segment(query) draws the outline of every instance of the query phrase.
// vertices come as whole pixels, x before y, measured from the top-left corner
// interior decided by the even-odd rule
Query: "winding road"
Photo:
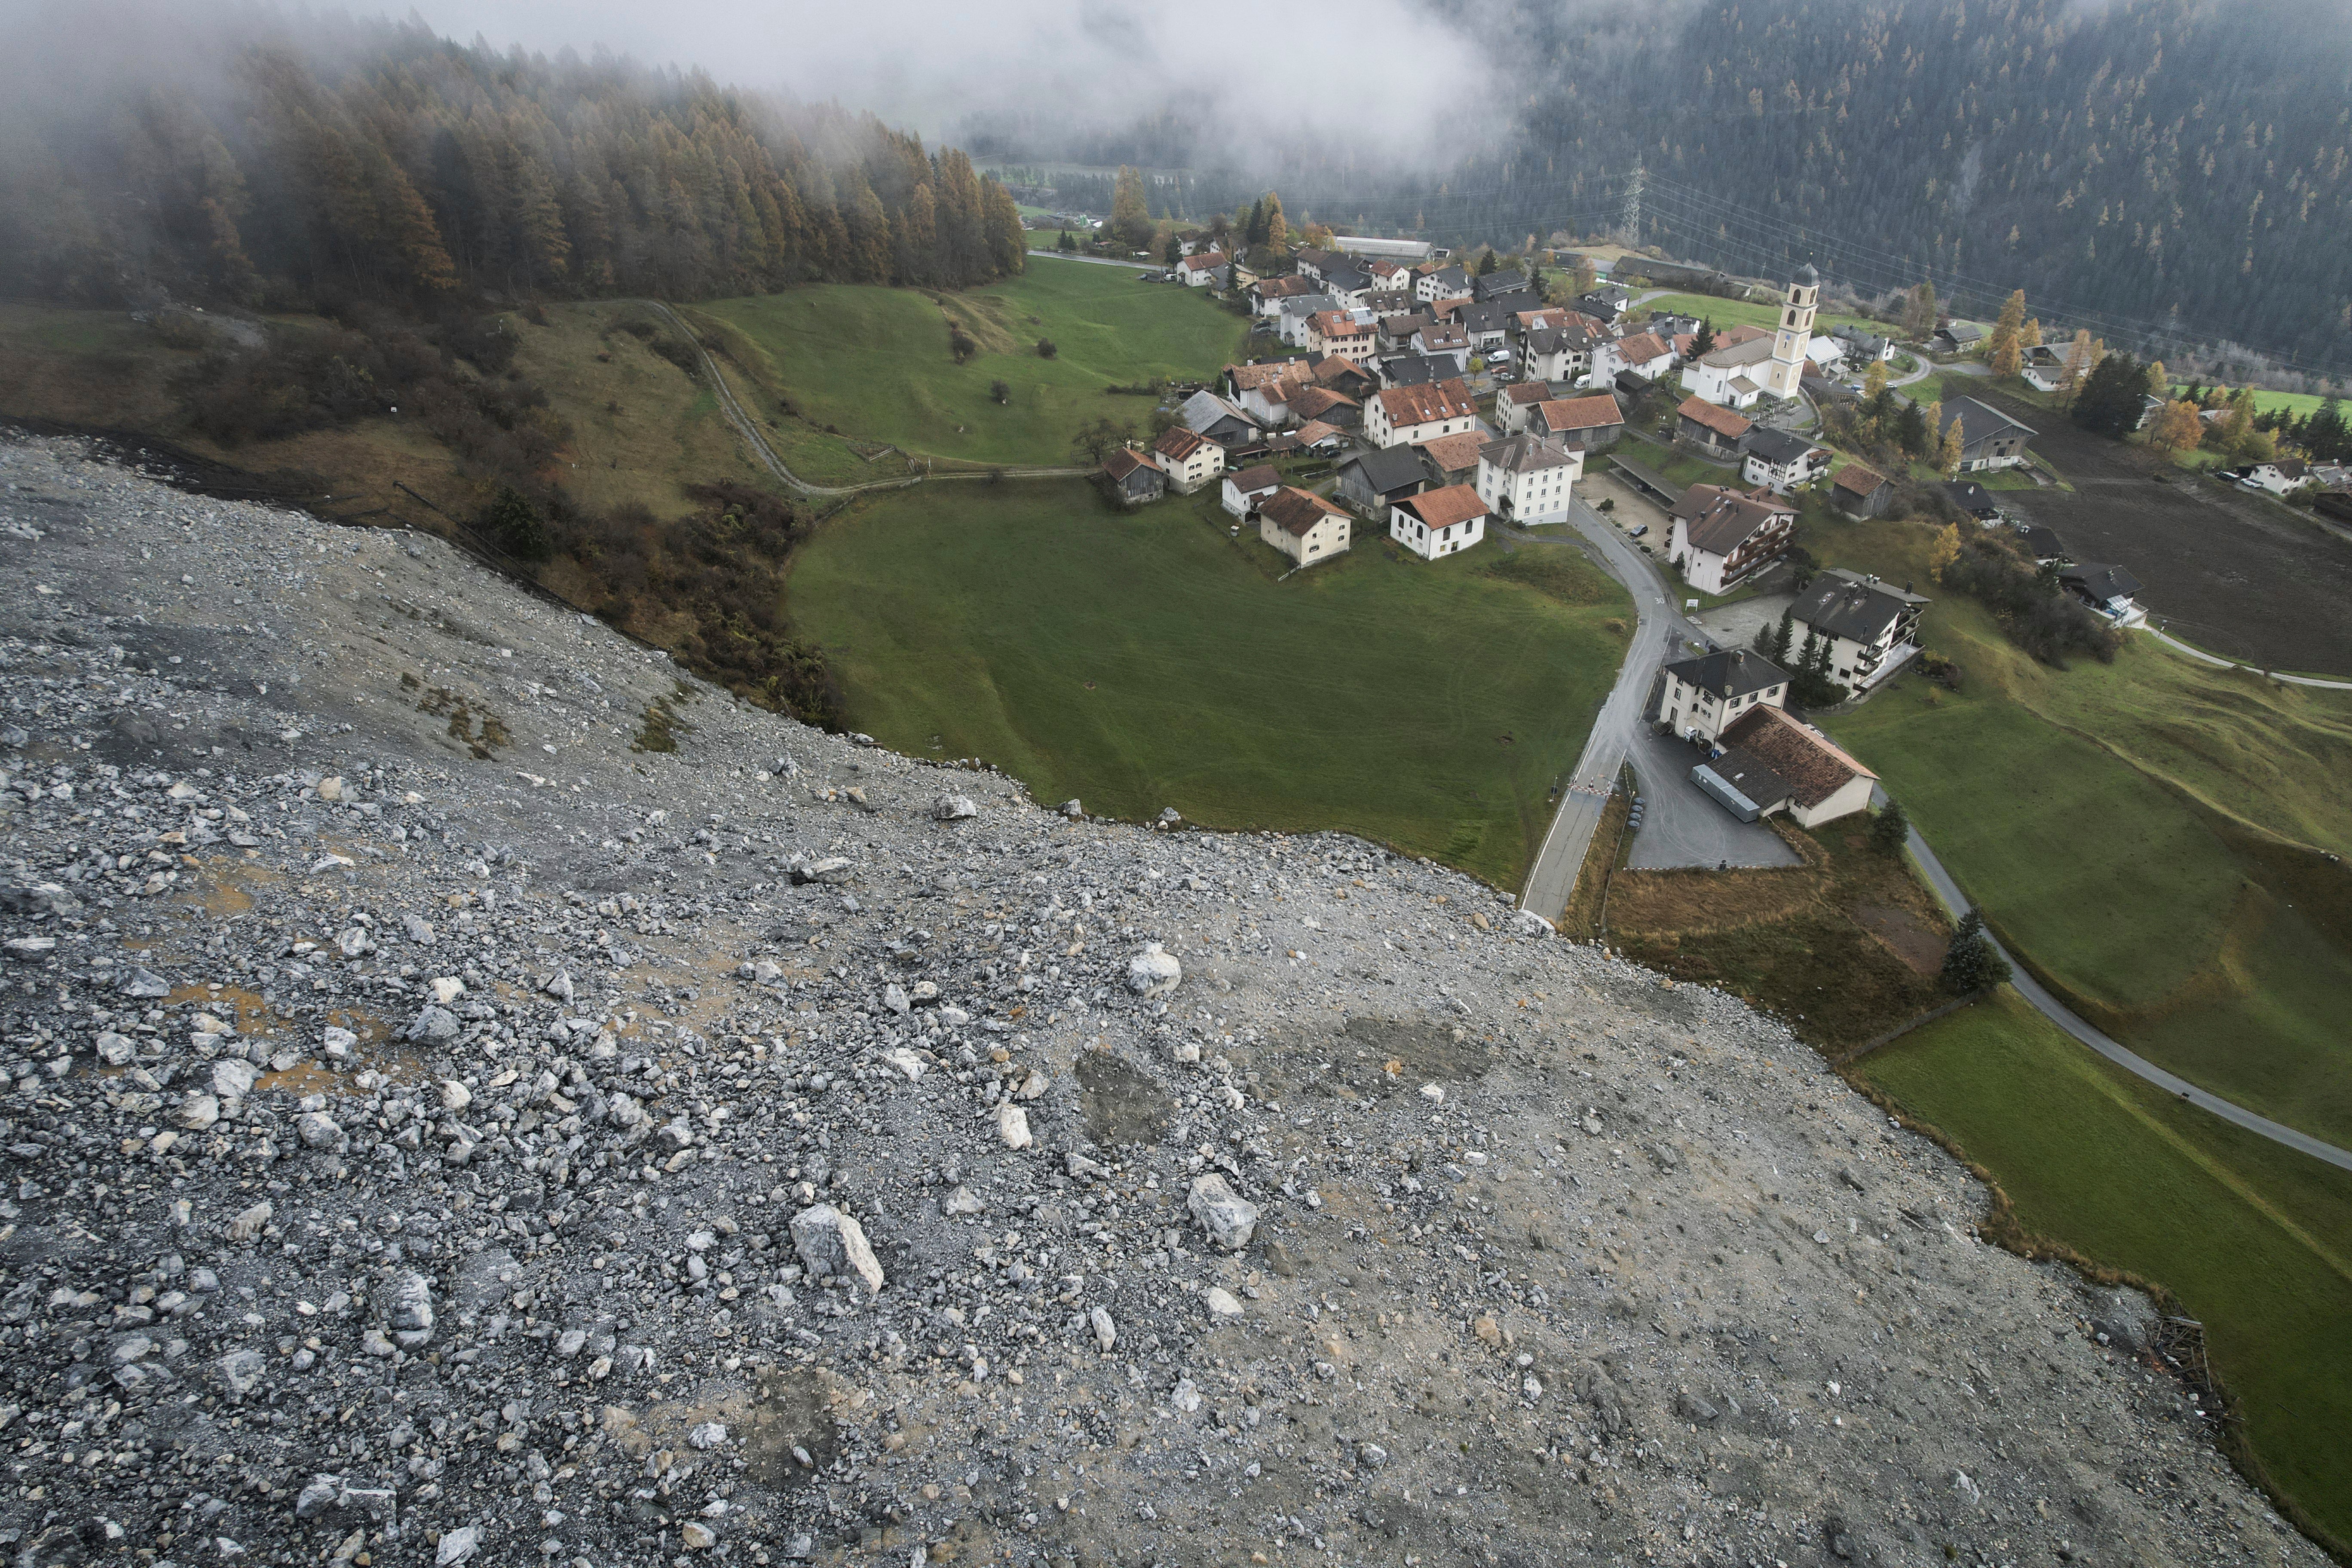
[[[2061,1029],[2126,1071],[2242,1129],[2345,1170],[2352,1170],[2352,1152],[2255,1114],[2147,1061],[2082,1019],[2004,952],[2012,967],[2012,984],[2021,995]],[[1956,919],[1971,905],[1963,891],[1915,826],[1909,831],[1906,847],[1939,900]],[[1882,789],[1874,789],[1874,806],[1883,806],[1887,797]]]

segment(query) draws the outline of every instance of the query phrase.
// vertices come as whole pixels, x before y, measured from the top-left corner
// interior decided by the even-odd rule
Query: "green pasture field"
[[[1624,651],[1630,601],[1570,543],[1525,543],[1507,557],[1496,541],[1431,563],[1359,534],[1349,553],[1287,577],[1288,563],[1218,509],[1212,489],[1120,515],[1076,480],[922,486],[859,500],[796,553],[787,605],[797,633],[821,645],[856,726],[913,755],[980,756],[1019,776],[1041,801],[1079,797],[1089,812],[1143,819],[1172,805],[1190,821],[1229,829],[1348,829],[1407,852],[1437,858],[1507,889],[1517,886],[1550,817],[1549,785],[1572,766]]]

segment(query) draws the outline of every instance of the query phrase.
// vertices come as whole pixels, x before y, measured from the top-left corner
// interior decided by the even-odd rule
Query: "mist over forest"
[[[1157,171],[1155,210],[1199,220],[1279,187],[1295,220],[1463,244],[1612,237],[1732,271],[1769,277],[1809,258],[1844,289],[1870,295],[1930,279],[1959,312],[1987,312],[2021,286],[2042,316],[2148,353],[2233,342],[2326,379],[2352,366],[2352,16],[2327,0],[1693,0],[1634,9],[1496,0],[1465,11],[1392,0],[1335,27],[1304,75],[1292,48],[1145,6],[1034,1],[971,17],[716,5],[671,11],[489,0],[393,24],[258,7],[49,9],[14,32],[0,139],[0,258],[16,290],[96,299],[142,279],[184,289],[434,287],[442,260],[467,283],[513,292],[639,290],[697,298],[821,277],[960,285],[1019,264],[1012,206],[970,163],[1055,171],[1063,204],[1093,206],[1120,163]],[[1643,172],[1638,235],[1623,229],[1635,167]]]

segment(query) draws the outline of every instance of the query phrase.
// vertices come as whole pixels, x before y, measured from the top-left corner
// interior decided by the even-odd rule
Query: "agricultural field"
[[[2334,785],[2352,761],[2352,694],[2274,686],[2253,674],[2203,667],[2143,637],[2128,639],[2114,665],[2051,669],[2019,656],[1973,602],[1946,595],[1927,613],[1924,645],[1958,660],[1966,675],[1958,694],[1910,676],[1826,727],[1880,774],[2004,939],[2087,1016],[2156,1061],[2267,1115],[2338,1142],[2352,1142],[2352,1052],[2339,1022],[2352,992],[2352,876],[2324,857],[2352,852],[2352,800]],[[1824,561],[1925,583],[1927,531],[1906,523],[1843,524],[1811,521],[1806,542]]]
[[[2287,393],[2258,389],[2252,389],[2256,412],[2267,412],[2276,409],[2287,409],[2299,418],[2315,412],[2326,399],[2321,395]],[[2184,395],[2188,389],[2188,383],[2175,383],[2172,389],[2175,395]]]
[[[1134,270],[1034,256],[1023,276],[960,294],[846,285],[824,285],[697,306],[688,318],[717,329],[708,335],[751,380],[780,419],[927,457],[981,464],[1058,466],[1076,463],[1070,439],[1077,428],[1107,415],[1147,434],[1153,399],[1107,390],[1168,380],[1205,380],[1243,353],[1248,322],[1188,289],[1141,281]],[[961,327],[977,352],[961,365],[950,355],[951,329]],[[1010,400],[1000,405],[991,390],[1005,382]],[[1039,340],[1054,342],[1055,357],[1041,356]]]
[[[1718,332],[1728,326],[1748,325],[1769,329],[1778,325],[1780,307],[1769,302],[1737,300],[1710,295],[1668,293],[1649,300],[1638,309],[1655,313],[1690,315],[1712,321]],[[1883,333],[1887,328],[1866,318],[1822,311],[1816,317],[1816,333],[1826,334],[1832,327],[1857,322],[1867,330]]]
[[[1495,542],[1441,563],[1423,563],[1362,535],[1349,554],[1286,579],[1286,562],[1246,531],[1236,539],[1208,490],[1120,516],[1076,481],[927,487],[860,500],[796,552],[786,605],[798,635],[821,645],[854,725],[913,755],[982,757],[1020,777],[1042,801],[1080,797],[1091,812],[1144,819],[1171,805],[1191,821],[1223,828],[1344,829],[1516,888],[1549,817],[1549,788],[1573,763],[1623,655],[1631,606],[1623,593],[1570,543],[1528,543],[1507,556]]]
[[[2006,994],[1928,1026],[1856,1062],[1854,1074],[1957,1142],[2001,1184],[2024,1231],[2057,1241],[2096,1264],[2164,1284],[2204,1327],[2210,1362],[2244,1416],[2239,1435],[2267,1478],[2338,1542],[2352,1540],[2352,1494],[2341,1483],[2352,1468],[2352,1342],[2342,1331],[2352,1316],[2352,1176],[2187,1107],[2105,1062]]]

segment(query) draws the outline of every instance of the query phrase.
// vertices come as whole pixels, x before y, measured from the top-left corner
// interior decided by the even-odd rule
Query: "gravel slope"
[[[23,1562],[648,1563],[670,1560],[1226,1563],[2319,1562],[2219,1459],[2188,1391],[2135,1349],[2147,1310],[1975,1241],[1982,1193],[1934,1147],[1892,1128],[1769,1018],[1545,934],[1467,879],[1339,837],[1224,836],[1092,821],[1029,802],[1003,777],[903,759],[762,714],[425,541],[186,495],[49,441],[0,445],[0,965],[5,1203],[0,1203],[0,1541]],[[675,753],[632,750],[655,702],[674,712]]]

